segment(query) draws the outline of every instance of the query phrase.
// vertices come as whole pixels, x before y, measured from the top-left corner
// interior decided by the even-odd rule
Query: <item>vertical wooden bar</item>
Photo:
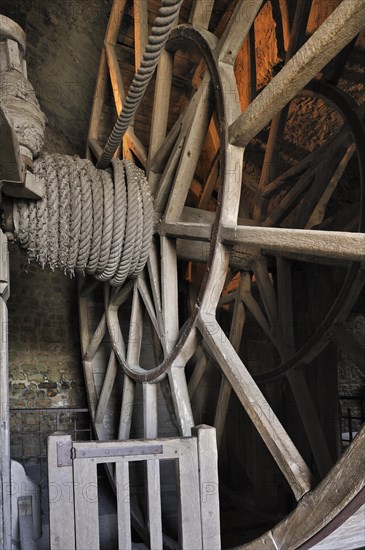
[[[119,548],[125,550],[131,550],[132,546],[131,531],[130,508],[130,498],[129,475],[129,461],[120,461],[116,463],[116,472],[115,470],[117,493],[117,506],[118,528],[118,538]]]
[[[185,550],[195,550],[202,547],[201,523],[200,518],[200,498],[199,483],[197,441],[195,438],[181,439],[180,446],[179,459],[177,462],[177,474],[179,498],[180,502],[179,513],[179,547]]]
[[[50,435],[47,444],[48,466],[49,509],[50,541],[50,546],[51,550],[63,550],[66,548],[70,550],[75,549],[75,524],[74,509],[73,486],[73,476],[72,465],[59,467],[57,463],[57,444],[71,444],[71,435]]]
[[[10,437],[9,414],[9,384],[8,361],[8,314],[6,302],[9,296],[9,270],[7,240],[6,236],[1,231],[0,236],[0,335],[1,339],[0,344],[0,496],[2,505],[0,511],[0,547],[11,548],[11,487],[10,464]]]
[[[96,463],[88,459],[78,458],[73,459],[75,515],[76,549],[99,550],[100,546],[98,503],[97,474]],[[64,530],[66,522],[61,522]],[[68,547],[64,545],[63,550]]]
[[[199,471],[200,503],[200,507],[202,531],[202,548],[206,550],[221,549],[220,532],[219,490],[218,473],[218,456],[215,429],[206,425],[201,425],[193,428],[192,432],[197,438],[197,444]]]
[[[148,516],[150,539],[150,548],[154,550],[163,549],[161,505],[160,466],[159,460],[151,460],[147,460],[147,496]]]

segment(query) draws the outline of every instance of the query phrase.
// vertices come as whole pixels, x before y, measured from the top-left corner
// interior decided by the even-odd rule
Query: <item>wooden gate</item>
[[[207,426],[199,426],[193,430],[193,437],[119,441],[72,442],[70,435],[51,435],[48,440],[49,501],[50,521],[50,550],[78,549],[99,550],[99,520],[97,490],[97,464],[108,463],[114,472],[117,498],[118,547],[123,550],[132,548],[129,470],[129,462],[146,462],[146,499],[148,520],[149,545],[153,550],[163,548],[161,508],[160,461],[175,460],[179,507],[179,548],[196,550],[201,549],[213,550],[220,548],[220,537],[217,456],[215,429]]]

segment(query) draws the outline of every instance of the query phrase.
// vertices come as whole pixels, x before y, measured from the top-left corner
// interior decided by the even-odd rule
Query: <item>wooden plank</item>
[[[8,353],[8,319],[7,300],[9,296],[9,257],[7,239],[5,234],[1,231],[0,238],[0,332],[0,427],[0,497],[1,501],[0,514],[0,542],[4,548],[11,548],[12,528],[11,500],[8,493],[11,486],[10,436],[9,397],[9,376]],[[7,487],[7,494],[4,494]]]
[[[161,507],[161,497],[160,474],[160,464],[159,460],[147,460],[147,498],[148,518],[150,541],[150,548],[158,550],[163,548],[162,524]]]
[[[365,0],[353,0],[349,2],[342,2],[332,13],[284,67],[229,128],[229,137],[232,144],[245,147],[249,142],[306,84],[361,31],[365,17]]]
[[[190,439],[182,439],[180,444],[178,461],[176,461],[177,467],[177,480],[179,499],[179,546],[184,550],[195,550],[202,547],[202,539],[200,515],[200,497],[198,467],[197,442],[196,438]]]
[[[147,0],[134,0],[133,6],[134,8],[134,35],[135,57],[135,73],[138,70],[148,41],[148,4]]]
[[[227,338],[218,323],[214,315],[203,313],[198,318],[197,324],[207,345],[229,381],[242,404],[292,489],[298,501],[310,489],[312,482],[311,473],[281,424]]]
[[[129,462],[117,461],[115,465],[115,474],[117,493],[117,507],[118,529],[118,544],[120,549],[131,550],[132,548],[131,524],[130,515],[130,496],[129,473]]]
[[[96,462],[82,458],[73,460],[73,473],[74,477],[73,481],[74,491],[76,547],[82,549],[99,550],[100,546],[99,535],[98,493]],[[62,526],[64,529],[65,523],[59,522],[64,524]],[[62,547],[67,549],[67,546]]]
[[[57,444],[71,444],[71,436],[63,434],[61,435],[52,435],[48,437],[47,444],[48,483],[49,489],[49,515],[50,537],[50,546],[51,550],[75,549],[75,528],[74,507],[73,476],[73,471],[72,466],[57,467]]]
[[[197,444],[199,471],[200,503],[201,522],[202,528],[202,548],[206,550],[221,549],[220,532],[219,488],[218,471],[218,456],[215,429],[209,426],[203,425],[193,428],[193,433],[197,438]]]
[[[84,361],[89,362],[94,358],[94,356],[98,350],[105,335],[106,331],[106,317],[104,313],[91,339],[86,352],[84,356]]]
[[[237,243],[249,245],[256,245],[272,254],[279,253],[285,257],[285,252],[301,255],[309,254],[320,262],[320,258],[329,258],[342,259],[352,261],[365,261],[365,234],[359,233],[332,231],[305,230],[299,229],[275,228],[238,226],[236,227],[226,227],[222,228],[222,236],[223,242],[232,244]]]

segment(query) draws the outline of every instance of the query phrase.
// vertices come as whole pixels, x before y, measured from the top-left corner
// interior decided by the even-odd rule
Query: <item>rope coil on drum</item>
[[[154,218],[153,202],[147,181],[142,170],[129,161],[113,159],[112,169],[107,171],[97,170],[90,161],[74,157],[54,154],[44,154],[35,161],[33,167],[35,176],[43,180],[45,188],[44,198],[38,201],[14,199],[14,216],[15,238],[26,251],[29,261],[35,261],[43,267],[59,268],[73,277],[75,272],[90,273],[100,280],[109,281],[112,286],[122,285],[127,278],[134,277],[141,273],[147,260],[153,232]]]

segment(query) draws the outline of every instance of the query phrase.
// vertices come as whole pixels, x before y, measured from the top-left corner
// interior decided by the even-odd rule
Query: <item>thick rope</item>
[[[125,100],[122,110],[116,122],[101,156],[96,167],[104,169],[108,167],[114,154],[130,124],[141,101],[154,72],[169,34],[178,16],[182,4],[182,0],[163,0],[150,35],[148,41],[140,66],[134,77]]]
[[[114,286],[121,285],[128,278],[136,276],[142,271],[147,259],[152,238],[154,214],[153,203],[144,173],[130,161],[112,160],[112,172],[97,170],[90,161],[56,154],[52,155],[45,154],[34,162],[34,175],[44,181],[45,195],[41,201],[15,200],[15,238],[26,251],[29,261],[37,261],[42,267],[59,268],[72,276],[74,272],[89,273],[101,280],[108,281]]]

